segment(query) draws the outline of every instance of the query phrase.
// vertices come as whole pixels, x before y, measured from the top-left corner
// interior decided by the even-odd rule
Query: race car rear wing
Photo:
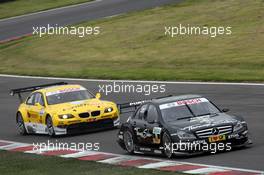
[[[156,99],[160,99],[170,97],[173,95],[168,95],[166,96],[158,97],[151,99],[145,100],[134,102],[132,102],[120,104],[117,105],[119,110],[120,114],[129,113],[135,112],[137,109],[141,104],[149,102]]]
[[[137,110],[135,109],[139,108],[137,107],[144,103],[151,101],[152,100],[144,100],[140,101],[134,102],[119,104],[117,105],[119,110],[120,114],[128,113],[132,113],[133,112]]]
[[[30,92],[41,89],[47,87],[59,85],[66,85],[69,83],[63,82],[56,82],[58,83],[45,84],[36,86],[32,86],[23,88],[14,89],[10,90],[10,95],[13,96],[16,94],[18,94],[18,96],[21,103],[23,100],[21,94],[22,93]]]

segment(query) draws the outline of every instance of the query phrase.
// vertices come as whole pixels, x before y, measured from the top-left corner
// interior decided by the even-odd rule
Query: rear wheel
[[[171,139],[168,133],[166,131],[163,135],[162,140],[163,147],[164,149],[163,151],[166,156],[166,157],[171,158],[173,156],[172,147]]]
[[[49,116],[48,116],[46,120],[46,123],[48,131],[48,135],[51,136],[55,136],[55,131],[54,130],[52,118]]]
[[[19,114],[18,112],[17,117],[17,121],[16,122],[19,134],[24,135],[28,134],[26,129],[25,126],[23,118],[20,112]]]
[[[124,141],[125,147],[128,153],[133,154],[134,152],[134,142],[132,133],[128,130],[126,130],[123,135],[124,137]]]

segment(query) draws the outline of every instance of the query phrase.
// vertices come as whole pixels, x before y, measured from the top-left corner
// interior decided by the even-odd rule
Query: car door
[[[138,143],[140,144],[144,144],[147,136],[148,136],[145,129],[146,129],[146,123],[144,119],[147,114],[148,104],[144,104],[138,109],[135,115],[131,121],[132,126],[135,134],[137,138]]]
[[[32,112],[32,109],[35,103],[35,101],[34,101],[36,93],[31,94],[29,97],[28,97],[26,101],[27,109],[27,116],[30,123],[31,123],[35,122],[36,118]]]
[[[145,122],[144,126],[146,126],[146,132],[150,133],[150,138],[149,136],[146,140],[146,144],[150,145],[151,144],[155,144],[153,145],[160,144],[161,139],[160,134],[161,136],[161,130],[162,130],[158,121],[158,115],[159,117],[158,111],[155,105],[151,104],[148,107],[148,111],[146,117],[145,115],[144,122]]]
[[[42,124],[42,117],[44,113],[45,109],[44,108],[44,104],[43,97],[41,93],[37,92],[38,93],[34,93],[32,98],[34,99],[31,102],[30,100],[29,106],[28,115],[31,123],[38,124]]]

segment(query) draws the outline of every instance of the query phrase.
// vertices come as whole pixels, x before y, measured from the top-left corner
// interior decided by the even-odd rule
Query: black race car
[[[247,124],[242,117],[226,114],[230,110],[226,109],[220,110],[216,105],[204,97],[196,95],[186,95],[182,96],[172,96],[154,99],[147,101],[143,101],[119,105],[121,113],[134,111],[132,116],[129,117],[126,123],[122,124],[118,136],[118,142],[121,147],[130,153],[151,153],[164,154],[169,158],[175,155],[189,155],[206,152],[214,153],[220,151],[228,151],[235,147],[245,146],[252,143],[248,135],[248,129]],[[132,106],[135,110],[129,110]]]

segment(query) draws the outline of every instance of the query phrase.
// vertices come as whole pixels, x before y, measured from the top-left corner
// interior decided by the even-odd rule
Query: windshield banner
[[[165,104],[163,104],[159,106],[161,110],[175,107],[180,106],[188,105],[197,104],[205,102],[207,102],[209,101],[205,98],[195,98],[197,99],[193,99],[178,101],[174,102]]]

